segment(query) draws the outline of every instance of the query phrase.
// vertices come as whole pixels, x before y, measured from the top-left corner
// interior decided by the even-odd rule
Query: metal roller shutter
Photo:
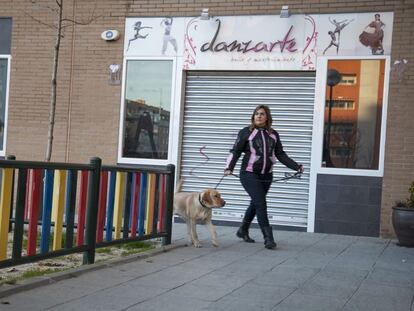
[[[252,111],[259,104],[265,104],[270,107],[274,121],[273,126],[279,133],[286,153],[297,162],[304,164],[306,172],[301,179],[292,179],[287,182],[273,183],[268,195],[268,211],[270,223],[283,226],[306,227],[307,223],[309,183],[309,170],[310,166],[314,100],[315,76],[313,72],[276,72],[272,73],[254,72],[187,72],[180,170],[180,176],[184,178],[183,191],[200,191],[208,187],[214,188],[222,176],[226,159],[240,129],[249,124]],[[213,219],[228,221],[240,221],[249,202],[249,198],[236,177],[230,176],[224,178],[218,188],[226,202],[224,209],[214,209]],[[295,173],[278,162],[274,170],[274,178],[283,178],[285,172]],[[240,158],[234,172],[239,176]]]

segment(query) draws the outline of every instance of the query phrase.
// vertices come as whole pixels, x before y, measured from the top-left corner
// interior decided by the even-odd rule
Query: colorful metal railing
[[[101,176],[96,233],[96,240],[98,247],[138,240],[146,239],[163,236],[165,244],[171,244],[171,236],[174,172],[175,168],[172,164],[162,168],[151,166],[140,166],[139,170],[135,167],[103,166]]]
[[[163,244],[171,244],[172,206],[174,173],[175,169],[173,165],[161,166],[101,166],[100,158],[92,158],[89,164],[50,163],[8,160],[0,160],[1,183],[0,198],[0,268],[11,266],[74,253],[83,252],[83,263],[93,263],[95,259],[95,248],[140,240],[163,238]]]

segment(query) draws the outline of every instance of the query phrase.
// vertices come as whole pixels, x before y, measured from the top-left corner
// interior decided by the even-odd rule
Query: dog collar
[[[203,207],[208,209],[209,207],[204,204],[201,198],[201,192],[199,195],[199,202],[201,205]]]

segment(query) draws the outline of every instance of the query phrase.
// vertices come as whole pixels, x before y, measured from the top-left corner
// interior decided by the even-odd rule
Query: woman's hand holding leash
[[[227,169],[225,170],[224,171],[224,176],[227,176],[232,174],[232,171],[228,169]]]

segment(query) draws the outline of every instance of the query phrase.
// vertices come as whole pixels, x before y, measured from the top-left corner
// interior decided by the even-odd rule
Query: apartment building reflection
[[[335,69],[343,75],[340,83],[333,88],[332,101],[333,99],[332,107],[330,146],[329,152],[331,160],[331,166],[339,168],[347,168],[378,169],[379,149],[383,95],[384,71],[384,60],[330,60],[328,63],[328,69]],[[325,121],[325,127],[327,127],[329,104],[329,86],[326,90]]]

